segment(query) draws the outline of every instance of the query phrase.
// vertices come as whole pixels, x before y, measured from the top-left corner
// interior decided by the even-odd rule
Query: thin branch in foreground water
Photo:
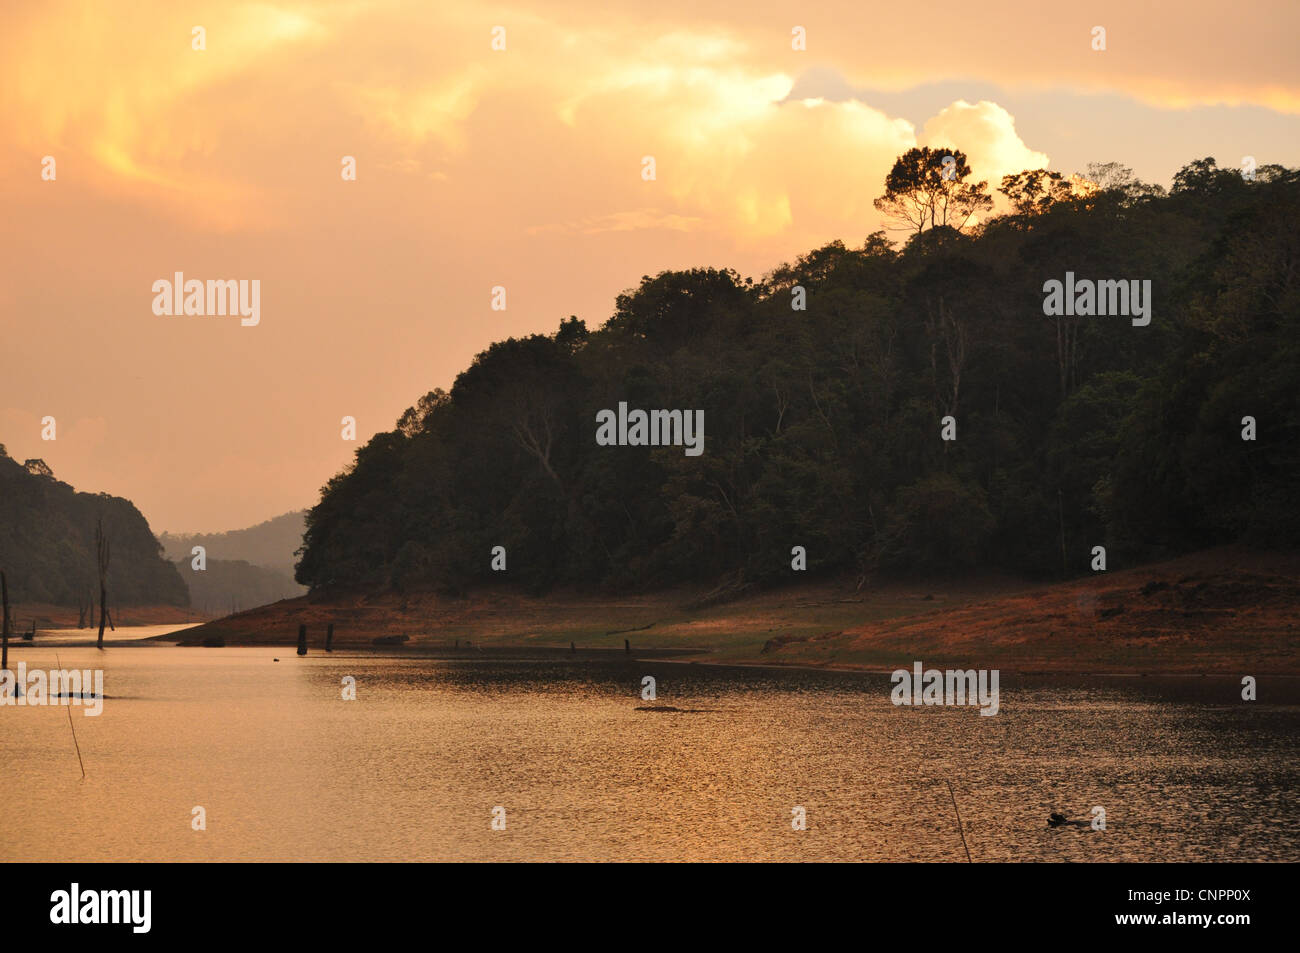
[[[80,753],[79,744],[76,737],[74,724],[72,719],[71,710],[71,704],[64,705],[67,712],[71,731],[81,771],[82,780],[86,777],[83,758]],[[56,663],[61,673],[62,667],[56,651]],[[64,681],[65,688],[68,683]]]
[[[959,811],[951,783],[945,779],[952,801],[957,820],[958,829],[967,858],[968,863],[973,863],[965,837]]]

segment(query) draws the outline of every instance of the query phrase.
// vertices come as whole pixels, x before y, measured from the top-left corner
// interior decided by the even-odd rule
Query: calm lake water
[[[976,708],[895,708],[887,676],[726,668],[658,662],[447,661],[340,653],[297,658],[291,649],[207,649],[119,644],[105,651],[41,638],[36,645],[11,652],[11,665],[104,668],[106,701],[100,717],[85,717],[79,707],[0,708],[0,796],[7,808],[0,860],[827,860],[966,861],[947,785],[951,782],[974,860],[1300,860],[1300,688],[1294,680],[1261,678],[1259,702],[1241,702],[1237,680],[1222,678],[1063,678],[1002,676],[1000,714],[981,718]],[[1083,819],[1094,805],[1105,807],[1107,831],[1045,827],[1053,809]],[[655,703],[639,698],[644,674],[659,681]],[[792,807],[807,809],[807,831],[791,830]],[[506,831],[489,828],[495,806],[506,808]],[[206,809],[207,830],[191,830],[193,807]],[[692,710],[677,714],[637,711],[646,703]],[[356,678],[356,701],[341,699],[343,677]],[[82,780],[72,729],[87,772]]]

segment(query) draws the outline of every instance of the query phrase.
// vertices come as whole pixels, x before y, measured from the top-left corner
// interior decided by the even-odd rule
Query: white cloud
[[[1014,119],[1008,111],[994,102],[982,100],[975,104],[958,99],[926,122],[919,143],[930,147],[947,146],[959,149],[966,154],[976,179],[988,179],[991,189],[996,189],[1003,175],[1048,166],[1050,161],[1047,155],[1029,148],[1016,133]]]

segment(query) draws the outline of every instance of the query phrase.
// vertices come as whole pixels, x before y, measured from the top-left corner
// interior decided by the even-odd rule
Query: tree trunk
[[[8,669],[7,659],[10,628],[10,622],[9,603],[7,585],[7,579],[4,572],[0,570],[0,594],[2,594],[3,610],[2,634],[3,644],[3,659],[0,663],[0,669]]]
[[[105,625],[105,619],[107,614],[106,603],[107,598],[106,587],[101,584],[100,595],[100,614],[97,643],[97,647],[102,649],[103,645]]]
[[[106,587],[111,555],[111,544],[108,538],[103,532],[102,516],[97,523],[96,534],[97,566],[100,591],[100,614],[97,643],[97,648],[103,649],[104,630],[107,620],[107,592]]]

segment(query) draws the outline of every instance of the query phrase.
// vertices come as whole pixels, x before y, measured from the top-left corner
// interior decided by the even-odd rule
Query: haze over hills
[[[223,615],[301,595],[307,590],[293,579],[295,552],[301,545],[306,510],[298,510],[278,516],[252,527],[220,533],[202,534],[162,534],[159,539],[169,559],[173,561],[189,588],[193,607],[207,614]],[[193,549],[197,545],[205,548],[205,569],[194,569]]]
[[[251,527],[220,533],[162,533],[158,538],[170,561],[190,560],[192,548],[197,545],[205,547],[210,565],[212,560],[241,560],[254,565],[278,571],[292,579],[296,558],[295,553],[302,545],[306,513],[305,509],[283,514]]]
[[[193,568],[192,558],[184,558],[174,563],[189,589],[192,607],[207,615],[224,615],[302,595],[306,590],[285,573],[278,570],[256,565],[244,560],[207,560],[205,569],[198,571]]]

